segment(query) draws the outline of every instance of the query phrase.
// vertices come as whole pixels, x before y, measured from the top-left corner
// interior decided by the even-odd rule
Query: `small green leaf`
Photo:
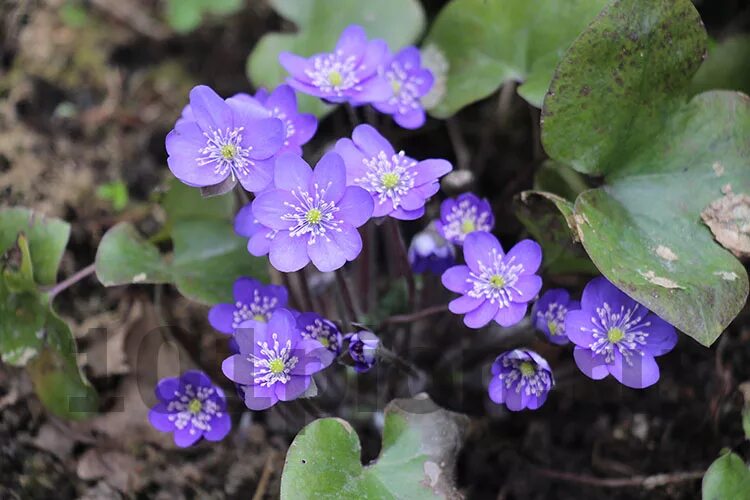
[[[307,57],[317,53],[332,51],[339,36],[346,27],[352,24],[362,25],[370,38],[381,38],[386,40],[394,51],[415,41],[423,30],[425,20],[421,4],[416,0],[270,0],[271,6],[283,17],[297,25],[297,33],[271,33],[266,35],[257,43],[248,60],[247,71],[250,79],[255,86],[272,89],[283,82],[287,75],[277,60],[281,51],[288,51]],[[322,116],[334,108],[325,104],[319,99],[300,95],[300,110]]]
[[[80,28],[86,26],[89,20],[87,11],[80,1],[72,0],[68,0],[60,7],[59,14],[62,21],[67,25],[74,28]]]
[[[232,220],[234,216],[235,204],[234,192],[225,195],[207,198],[201,196],[199,189],[188,186],[173,178],[170,182],[168,189],[161,201],[161,205],[167,214],[168,224],[199,219],[207,219]]]
[[[189,32],[198,27],[206,14],[227,15],[234,13],[241,8],[244,0],[167,0],[166,9],[166,18],[168,23],[175,31],[183,33]]]
[[[750,500],[750,471],[739,455],[729,452],[720,457],[714,461],[707,471],[703,479],[702,486],[702,500]]]
[[[710,47],[705,61],[693,78],[691,91],[696,94],[704,91],[717,89],[728,90],[735,90],[750,94],[750,34],[742,34],[730,37],[723,41]]]
[[[429,112],[441,119],[452,115],[465,106],[490,95],[505,82],[512,80],[526,82],[518,88],[519,94],[534,106],[540,107],[557,63],[569,45],[606,4],[606,0],[551,0],[539,1],[517,0],[452,0],[438,15],[424,43],[424,47],[435,47],[446,56],[449,65],[447,74],[446,91],[441,102]]]
[[[170,266],[165,261],[156,246],[144,240],[132,224],[123,221],[109,229],[105,234],[98,247],[95,261],[97,278],[105,286],[145,283],[168,283],[172,279]]]
[[[16,245],[20,233],[26,234],[34,275],[35,282],[40,285],[50,285],[56,283],[57,271],[70,234],[70,226],[66,222],[53,218],[47,218],[29,209],[19,207],[0,209],[0,256]]]
[[[101,185],[96,192],[98,198],[110,202],[115,211],[122,211],[127,205],[129,201],[129,196],[127,187],[124,182],[118,180]]]
[[[423,394],[411,399],[396,399],[386,407],[382,451],[376,462],[364,467],[361,463],[361,449],[359,439],[350,425],[341,419],[329,418],[317,420],[305,427],[296,437],[288,451],[281,480],[281,499],[355,498],[362,499],[410,499],[456,498],[458,494],[453,483],[455,460],[461,445],[468,417],[439,408]]]
[[[48,304],[41,300],[41,296],[33,292],[12,293],[4,280],[0,278],[0,359],[5,363],[17,366],[25,366],[29,360],[38,354],[41,349]]]
[[[710,345],[744,305],[748,292],[748,277],[741,263],[713,239],[700,214],[729,188],[739,195],[750,194],[750,175],[747,139],[750,135],[750,103],[747,97],[733,92],[709,92],[689,99],[689,84],[705,52],[706,34],[699,16],[690,0],[616,0],[577,38],[560,63],[544,103],[542,137],[545,148],[552,158],[587,174],[604,175],[604,186],[583,192],[575,202],[572,220],[580,240],[597,268],[620,289],[702,344]]]

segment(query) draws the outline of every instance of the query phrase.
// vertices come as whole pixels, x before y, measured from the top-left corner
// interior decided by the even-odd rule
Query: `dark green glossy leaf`
[[[113,286],[126,284],[149,283],[166,283],[172,280],[170,265],[165,261],[156,246],[144,240],[132,224],[126,222],[122,222],[109,229],[105,234],[99,245],[96,256],[96,272],[98,280],[105,286]]]
[[[703,479],[702,488],[702,500],[750,500],[750,471],[739,455],[729,452],[714,461],[707,471]]]
[[[573,40],[606,4],[605,0],[453,0],[439,13],[423,46],[438,48],[448,60],[446,91],[440,103],[429,112],[438,117],[451,116],[466,105],[490,95],[505,82],[512,80],[525,82],[518,89],[519,94],[534,106],[540,107],[558,61]]]
[[[603,187],[583,192],[576,200],[572,219],[583,245],[598,269],[622,290],[704,345],[710,345],[739,311],[748,296],[748,279],[743,266],[726,250],[717,244],[700,214],[730,186],[735,194],[750,193],[750,149],[746,138],[750,136],[750,108],[747,97],[731,92],[709,92],[689,100],[689,85],[705,51],[706,35],[698,15],[689,0],[617,0],[577,39],[559,65],[544,105],[543,140],[546,151],[556,160],[571,165],[580,172],[606,176]]]
[[[252,82],[256,87],[272,89],[284,81],[287,75],[278,62],[278,54],[284,50],[308,57],[316,53],[332,51],[341,32],[350,24],[359,24],[365,28],[370,38],[382,38],[388,42],[392,50],[396,50],[415,41],[424,28],[424,13],[418,0],[411,0],[270,0],[272,7],[283,17],[297,25],[297,33],[271,33],[264,36],[254,48],[248,60],[247,72]],[[333,107],[315,98],[300,95],[300,109],[321,116],[329,112]]]
[[[357,498],[362,499],[416,499],[455,498],[457,493],[453,484],[453,470],[468,419],[464,416],[439,408],[423,394],[415,398],[394,400],[386,407],[382,451],[377,461],[365,467],[361,463],[361,447],[356,433],[345,420],[330,418],[317,420],[305,427],[297,436],[288,451],[282,476],[281,499]]]

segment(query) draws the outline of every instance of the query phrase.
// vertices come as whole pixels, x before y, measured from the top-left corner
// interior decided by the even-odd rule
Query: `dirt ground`
[[[695,499],[700,493],[700,475],[726,446],[748,457],[750,448],[743,440],[740,415],[743,399],[738,385],[750,379],[750,312],[746,309],[712,348],[706,349],[684,335],[672,353],[660,359],[661,380],[655,387],[639,391],[624,388],[611,379],[593,382],[578,372],[568,351],[550,346],[532,335],[527,323],[509,333],[491,330],[481,340],[467,334],[452,315],[432,316],[413,325],[416,364],[429,375],[423,380],[404,380],[392,367],[348,381],[338,367],[319,381],[322,395],[314,406],[294,402],[262,413],[242,413],[240,400],[233,399],[234,430],[226,440],[180,451],[148,425],[145,414],[156,373],[137,362],[137,349],[163,338],[153,334],[165,328],[179,352],[220,380],[219,364],[226,348],[206,321],[207,308],[187,301],[171,288],[156,286],[103,288],[91,277],[60,295],[55,307],[72,325],[79,344],[82,365],[102,397],[102,414],[91,421],[69,423],[46,415],[23,371],[0,365],[0,498],[277,498],[285,451],[298,430],[315,416],[334,415],[349,419],[361,434],[366,461],[378,453],[378,410],[388,398],[425,390],[441,405],[473,416],[458,467],[458,485],[469,499]],[[164,141],[195,83],[206,83],[224,95],[251,90],[244,70],[247,56],[262,33],[287,27],[264,1],[248,0],[240,13],[208,23],[188,35],[176,35],[161,20],[158,0],[88,0],[82,25],[60,14],[65,0],[0,0],[0,204],[28,206],[72,223],[71,240],[60,270],[64,277],[92,263],[102,233],[118,221],[130,220],[146,233],[155,231],[163,217],[150,203],[169,179]],[[388,129],[388,135],[417,155],[443,157],[472,168],[480,194],[491,199],[501,240],[511,243],[524,233],[512,210],[513,194],[531,188],[534,170],[545,158],[538,139],[538,113],[510,91],[465,109],[447,123],[432,120],[417,132]],[[541,411],[512,414],[492,405],[486,397],[485,371],[492,360],[503,348],[526,344],[548,358],[556,373],[557,387]],[[744,0],[696,1],[712,37],[750,30],[750,11]],[[349,131],[346,113],[338,111],[323,122],[310,150],[316,154]],[[125,182],[132,202],[121,213],[96,195],[96,186],[118,180]],[[561,276],[551,282],[580,291],[587,277]],[[430,17],[445,2],[423,1]],[[322,298],[331,284],[322,279],[314,286]],[[173,352],[159,363],[175,362]],[[405,229],[414,232],[420,225],[412,222]],[[379,292],[389,283],[385,274]]]

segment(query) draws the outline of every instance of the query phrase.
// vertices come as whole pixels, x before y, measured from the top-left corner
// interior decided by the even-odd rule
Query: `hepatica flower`
[[[380,101],[388,98],[391,92],[391,87],[386,79],[378,73],[378,69],[383,63],[388,54],[387,42],[380,40],[368,41],[365,30],[361,26],[353,25],[345,29],[339,39],[333,52],[317,54],[307,59],[288,52],[282,52],[279,56],[279,63],[290,73],[287,83],[298,91],[336,103],[347,102],[356,105]]]
[[[481,328],[493,320],[505,327],[516,324],[525,316],[529,302],[535,298],[542,285],[542,279],[535,274],[541,264],[542,254],[541,247],[533,240],[524,240],[518,243],[506,255],[498,241],[492,234],[484,232],[474,232],[466,237],[464,244],[464,257],[467,265],[460,265],[449,268],[442,276],[442,283],[450,290],[463,295],[449,303],[449,309],[456,314],[465,314],[464,323],[471,328]]]
[[[241,277],[236,280],[233,287],[233,296],[236,301],[232,304],[217,304],[210,309],[208,317],[210,324],[217,330],[226,334],[232,334],[239,326],[249,321],[266,323],[275,309],[286,307],[288,299],[287,290],[281,285],[265,285],[252,278]]]
[[[554,379],[550,368],[546,360],[533,351],[522,349],[517,349],[498,355],[491,368],[492,379],[489,384],[488,391],[491,400],[498,404],[505,404],[510,411],[519,411],[525,408],[535,410],[542,406],[546,400],[549,392],[554,385]]]
[[[439,275],[456,263],[455,254],[455,250],[452,244],[448,242],[431,227],[415,235],[410,243],[408,251],[408,257],[413,271],[418,274],[429,272]]]
[[[342,156],[346,164],[346,182],[351,185],[360,186],[369,192],[375,203],[373,217],[389,216],[408,221],[423,216],[425,202],[439,190],[439,178],[452,170],[451,163],[442,159],[431,159],[418,161],[406,156],[403,151],[396,153],[391,144],[370,125],[360,125],[353,130],[352,139],[344,138],[336,142],[335,151]]]
[[[232,182],[238,180],[246,190],[257,192],[265,188],[271,182],[273,170],[273,157],[283,145],[285,135],[283,122],[277,118],[269,117],[267,110],[258,103],[244,98],[234,97],[224,100],[207,86],[197,86],[190,93],[190,108],[176,124],[174,129],[167,135],[166,144],[169,168],[180,181],[193,187],[202,187],[218,185],[228,180]]]
[[[667,353],[676,346],[677,336],[674,327],[619,290],[604,277],[592,279],[585,287],[581,302],[581,309],[569,311],[565,321],[565,330],[568,337],[576,346],[574,350],[574,359],[583,373],[595,380],[602,379],[611,374],[624,385],[633,388],[644,388],[652,385],[658,381],[660,373],[654,358]]]
[[[239,235],[248,238],[247,250],[250,254],[260,257],[269,253],[271,243],[278,231],[267,227],[261,224],[254,215],[252,209],[252,203],[248,203],[239,210],[235,217],[234,224],[234,230]]]
[[[354,363],[353,367],[357,372],[362,373],[369,371],[376,363],[376,354],[380,341],[378,337],[372,333],[367,331],[347,334],[346,339],[349,341],[348,352]]]
[[[374,108],[383,113],[393,115],[394,121],[403,128],[414,129],[421,127],[425,121],[425,112],[420,98],[427,94],[433,85],[433,74],[427,69],[422,67],[419,49],[415,47],[406,47],[393,57],[382,67],[381,72],[391,85],[391,95],[385,100],[373,103]]]
[[[275,188],[260,194],[253,203],[252,211],[259,222],[270,229],[278,231],[271,242],[269,256],[271,264],[281,272],[292,272],[301,269],[310,261],[322,272],[335,270],[357,257],[362,247],[362,240],[356,228],[364,224],[372,215],[373,203],[368,193],[360,187],[346,185],[346,174],[344,162],[337,153],[329,153],[323,156],[313,171],[303,159],[289,152],[278,156],[274,178]]]
[[[185,447],[193,445],[202,437],[210,441],[218,441],[224,438],[231,428],[231,420],[226,408],[226,398],[221,388],[214,386],[206,374],[201,371],[192,370],[186,372],[180,377],[162,379],[156,386],[155,391],[158,402],[149,412],[149,421],[158,430],[164,432],[172,432],[176,446]]]
[[[531,316],[536,328],[544,334],[550,342],[560,345],[567,344],[569,341],[565,332],[565,318],[569,310],[580,309],[580,302],[572,300],[568,291],[564,289],[550,289],[541,296],[532,309]]]
[[[339,330],[334,323],[313,312],[301,313],[297,318],[297,326],[300,328],[302,337],[318,341],[322,346],[330,351],[336,356],[340,353],[342,340],[342,336]]]
[[[462,245],[467,235],[477,231],[491,232],[495,222],[489,202],[485,199],[481,199],[472,193],[464,193],[454,199],[450,198],[443,201],[441,205],[441,215],[440,220],[436,222],[436,228],[446,239],[455,244]]]
[[[328,366],[334,360],[334,354],[317,341],[303,336],[293,314],[285,309],[278,309],[272,315],[268,323],[257,323],[253,325],[241,326],[235,333],[235,338],[239,352],[224,360],[222,367],[223,373],[232,381],[241,385],[246,406],[252,410],[261,410],[269,408],[279,401],[290,401],[304,394],[311,384],[311,376]]]
[[[269,116],[280,119],[284,125],[285,134],[283,144],[279,152],[289,151],[301,155],[302,151],[301,146],[307,143],[315,134],[317,127],[317,120],[314,115],[299,113],[297,105],[297,99],[294,91],[289,85],[280,85],[270,94],[263,89],[258,90],[254,98],[269,111]]]

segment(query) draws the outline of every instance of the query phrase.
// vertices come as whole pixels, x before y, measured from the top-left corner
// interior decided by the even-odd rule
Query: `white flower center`
[[[444,235],[447,239],[455,241],[463,242],[467,234],[476,231],[484,231],[489,232],[492,228],[489,222],[491,214],[489,211],[485,211],[479,212],[479,206],[470,200],[464,199],[454,205],[446,218],[446,222],[443,226]]]
[[[191,384],[186,384],[174,393],[174,399],[167,404],[168,420],[172,422],[179,431],[190,425],[189,433],[193,435],[198,431],[207,432],[212,429],[211,423],[212,419],[222,417],[223,413],[215,401],[209,397],[215,394],[215,389],[211,387],[195,387]]]
[[[235,304],[235,310],[233,314],[232,328],[238,328],[241,323],[248,320],[253,320],[266,322],[270,317],[271,313],[276,307],[278,303],[278,299],[274,297],[261,295],[259,291],[255,290],[253,294],[253,301],[248,304],[238,301]]]
[[[253,364],[254,369],[252,373],[254,384],[269,387],[278,382],[285,384],[291,379],[290,371],[299,363],[299,358],[291,354],[292,349],[291,340],[287,340],[283,347],[279,344],[277,332],[272,334],[273,345],[269,346],[268,342],[256,342],[261,349],[260,357],[250,353],[246,359]]]
[[[336,218],[336,214],[340,209],[334,201],[325,201],[325,195],[331,183],[323,188],[316,184],[312,194],[301,188],[291,191],[292,196],[296,199],[296,203],[284,203],[291,211],[281,216],[283,221],[294,221],[294,225],[289,231],[291,238],[310,234],[308,244],[314,244],[318,236],[328,239],[327,231],[341,231],[339,225],[344,221]]]
[[[401,65],[398,61],[394,61],[384,72],[385,77],[390,83],[394,94],[388,100],[389,104],[398,106],[399,113],[405,113],[411,110],[420,108],[421,104],[419,98],[419,86],[424,83],[423,79],[409,73],[413,68],[411,64]]]
[[[241,145],[244,127],[239,127],[232,129],[214,129],[210,133],[204,132],[207,141],[205,147],[198,151],[204,156],[196,158],[196,162],[200,166],[212,165],[215,173],[223,175],[231,170],[232,176],[246,176],[250,171],[249,167],[255,164],[249,157],[252,147],[245,147]]]
[[[466,294],[473,298],[484,298],[493,303],[497,301],[500,307],[508,307],[510,303],[511,293],[515,291],[519,296],[524,294],[515,287],[519,275],[524,269],[522,264],[513,264],[514,257],[507,260],[493,248],[490,262],[486,264],[481,261],[477,263],[480,270],[479,275],[470,270],[470,275],[467,281],[474,287]]]
[[[549,373],[545,370],[539,370],[534,362],[506,357],[502,359],[502,366],[511,371],[502,371],[497,375],[499,379],[503,381],[506,389],[510,389],[515,384],[515,392],[519,394],[522,390],[528,395],[534,395],[538,397],[551,389],[552,384],[552,380]]]
[[[562,304],[551,302],[545,311],[537,311],[537,318],[546,321],[551,336],[565,336],[565,329],[564,322],[565,316],[568,312],[568,308]]]
[[[359,80],[356,74],[357,64],[357,60],[355,56],[349,56],[345,57],[343,51],[337,51],[336,53],[328,54],[322,54],[314,57],[313,62],[313,68],[305,71],[306,75],[310,78],[313,86],[317,87],[325,93],[340,96],[344,95],[344,91],[351,89],[360,90]]]
[[[610,305],[605,302],[602,307],[596,309],[597,317],[591,317],[592,328],[582,328],[583,331],[590,332],[595,340],[589,346],[593,353],[603,355],[607,363],[613,363],[615,350],[619,351],[625,361],[631,367],[633,363],[632,358],[635,354],[641,356],[644,354],[640,347],[646,344],[646,340],[649,334],[641,329],[651,326],[650,321],[642,322],[643,316],[637,312],[642,307],[637,303],[632,309],[621,306],[618,312],[613,311]]]
[[[404,155],[406,154],[402,151],[389,157],[384,151],[380,151],[376,156],[362,160],[367,169],[364,177],[357,178],[353,181],[369,192],[382,204],[389,198],[392,202],[395,210],[401,204],[401,198],[409,192],[414,186],[414,180],[417,174],[414,168],[418,162]]]

